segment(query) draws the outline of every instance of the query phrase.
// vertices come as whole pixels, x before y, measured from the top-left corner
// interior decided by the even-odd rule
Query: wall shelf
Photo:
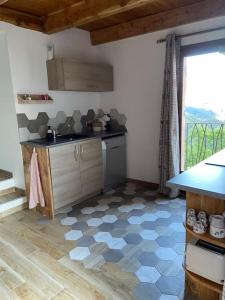
[[[186,231],[190,234],[198,238],[199,239],[203,240],[209,243],[216,245],[220,247],[225,248],[225,238],[221,239],[215,238],[212,236],[207,232],[203,234],[198,234],[193,231],[188,225],[184,226],[186,227]]]
[[[52,104],[54,102],[52,98],[49,95],[45,94],[31,94],[27,93],[29,94],[17,94],[18,105],[19,104]],[[27,99],[29,97],[32,99]]]

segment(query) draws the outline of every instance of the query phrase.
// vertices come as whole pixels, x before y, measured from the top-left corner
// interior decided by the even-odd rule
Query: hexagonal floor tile
[[[160,205],[166,205],[170,202],[168,200],[164,199],[156,199],[154,202]]]
[[[142,228],[145,229],[150,229],[155,230],[156,226],[156,223],[154,222],[148,221],[144,221],[141,225]]]
[[[77,241],[77,245],[80,246],[84,247],[88,247],[95,243],[95,241],[93,237],[91,236],[87,236],[87,235],[82,237],[78,240]]]
[[[106,216],[102,217],[102,221],[105,223],[114,223],[117,219],[118,218],[114,215],[104,215]]]
[[[162,260],[174,260],[177,256],[176,252],[173,249],[164,247],[159,247],[156,251],[156,255]]]
[[[157,287],[156,288],[155,284],[145,283],[140,283],[134,288],[133,293],[136,300],[158,300],[161,294]]]
[[[134,273],[138,270],[141,266],[140,262],[135,258],[135,256],[132,258],[126,258],[126,256],[118,263],[119,265],[125,272]],[[121,252],[125,253],[126,249],[124,252],[124,250]]]
[[[72,225],[71,228],[75,230],[80,230],[84,232],[89,228],[86,222],[82,221],[78,221],[78,222]]]
[[[159,235],[167,236],[171,236],[173,232],[173,230],[168,226],[157,226],[156,225],[155,230]]]
[[[102,255],[97,254],[97,256],[95,253],[91,253],[90,255],[83,260],[83,264],[85,268],[95,270],[99,270],[106,262]]]
[[[172,215],[167,211],[157,211],[156,214],[158,218],[168,218]]]
[[[176,277],[174,276],[161,276],[157,282],[156,285],[160,291],[164,294],[167,294],[177,296],[180,294],[184,287],[184,284],[183,279],[177,276]]]
[[[153,283],[153,284],[157,282],[161,275],[160,274],[155,267],[154,267],[143,266],[139,268],[139,270],[135,273],[138,278],[140,281],[141,282]]]
[[[141,217],[143,221],[152,221],[153,222],[157,220],[158,218],[157,214],[156,213],[152,214],[154,213],[144,213],[146,214],[142,215],[142,217]]]
[[[139,234],[135,233],[131,233],[127,234],[124,238],[124,239],[128,244],[132,244],[135,245],[139,244],[142,240]]]
[[[160,260],[156,266],[157,270],[159,271],[161,275],[170,276],[177,276],[182,269],[173,261],[165,260]]]
[[[82,231],[78,230],[72,230],[68,232],[64,235],[66,241],[67,240],[77,240],[83,236],[83,235]]]
[[[81,213],[84,214],[91,214],[95,212],[95,208],[91,207],[86,207],[82,209],[81,208]]]
[[[160,300],[180,300],[180,298],[176,296],[166,294],[162,294],[159,299]]]
[[[134,203],[132,206],[133,211],[135,209],[141,210],[145,208],[145,205],[141,203]]]
[[[185,250],[185,243],[176,243],[173,247],[174,250],[177,254],[182,255],[184,254]]]
[[[83,260],[90,255],[90,253],[89,248],[85,247],[77,247],[75,248],[69,252],[70,258],[73,260],[79,260],[79,261]]]
[[[117,249],[119,250],[123,248],[126,244],[127,243],[123,240],[125,239],[119,238],[113,238],[109,240],[108,239],[107,244],[110,249]]]
[[[127,212],[127,213],[131,211],[132,210],[132,206],[130,205],[123,205],[119,207],[118,206],[118,210],[121,212]]]
[[[131,224],[141,224],[143,222],[141,218],[142,217],[133,216],[128,218],[128,222]]]
[[[155,254],[155,253],[151,252],[153,253],[147,252],[143,252],[139,255],[138,259],[142,266],[148,266],[155,267],[159,261],[159,259]]]
[[[105,198],[98,200],[98,203],[101,205],[107,205],[111,203],[112,202],[111,199],[103,199]]]
[[[63,218],[61,221],[62,226],[63,225],[67,225],[67,226],[75,224],[77,222],[77,218],[75,217],[65,217],[67,218]]]
[[[103,224],[103,223],[102,219],[98,218],[92,218],[86,221],[88,225],[89,226],[93,227],[97,227],[102,224]]]
[[[115,197],[115,196],[111,198],[111,201],[117,203],[121,202],[122,200],[123,202],[123,198],[121,197]]]
[[[106,205],[99,204],[101,205],[97,205],[95,208],[95,211],[100,211],[101,212],[105,211],[109,209],[109,206],[105,204]]]
[[[120,261],[123,257],[123,253],[119,250],[110,249],[108,250],[104,253],[103,254],[104,259],[108,262],[115,262],[115,263]]]
[[[180,243],[184,243],[185,241],[185,232],[173,232],[171,236],[173,237],[176,242]]]
[[[158,241],[156,242],[160,245],[158,246],[165,247],[172,247],[170,248],[174,247],[174,246],[176,243],[174,239],[170,236],[159,236],[156,241]]]
[[[118,220],[113,224],[115,228],[126,228],[130,225],[129,224],[126,220],[119,219],[121,220]]]
[[[113,238],[114,237],[121,237],[125,236],[126,232],[127,233],[126,229],[122,228],[115,228],[110,232]]]
[[[185,232],[185,229],[182,223],[173,223],[169,225],[171,229],[177,232]]]
[[[94,235],[94,238],[96,242],[104,242],[106,243],[112,239],[112,237],[110,233],[106,232],[98,232],[98,233]]]
[[[143,239],[146,240],[156,240],[158,237],[158,235],[156,231],[152,230],[143,230],[140,234]]]
[[[102,232],[111,232],[114,228],[114,224],[108,223],[104,223],[102,224],[97,228]]]

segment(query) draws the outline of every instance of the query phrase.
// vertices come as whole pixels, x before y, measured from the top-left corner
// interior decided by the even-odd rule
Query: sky
[[[211,110],[216,113],[217,119],[221,121],[225,121],[225,54],[217,53],[211,53],[202,55],[194,56],[186,58],[187,64],[186,72],[187,76],[186,87],[186,92],[184,96],[185,106],[189,106],[199,108],[203,108],[207,110]]]

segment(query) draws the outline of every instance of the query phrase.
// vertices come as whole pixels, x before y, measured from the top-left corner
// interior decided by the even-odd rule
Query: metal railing
[[[185,170],[191,167],[217,152],[224,148],[225,148],[225,123],[186,123],[185,126],[185,154],[184,152],[185,158],[184,157]]]

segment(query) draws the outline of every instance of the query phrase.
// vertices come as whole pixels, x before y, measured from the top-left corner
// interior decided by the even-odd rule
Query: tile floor
[[[147,190],[140,186],[133,183],[128,183],[124,187],[111,191],[106,194],[95,198],[79,206],[75,206],[60,213],[59,216],[62,225],[70,226],[70,230],[65,235],[65,240],[70,240],[74,241],[74,249],[70,251],[69,255],[71,259],[82,263],[85,268],[101,270],[104,265],[109,263],[116,264],[120,267],[122,271],[131,273],[135,278],[137,283],[133,288],[132,292],[134,299],[141,300],[178,300],[183,298],[184,276],[182,268],[185,234],[184,228],[182,224],[185,211],[185,200],[176,198],[172,200],[159,197],[156,191]]]

